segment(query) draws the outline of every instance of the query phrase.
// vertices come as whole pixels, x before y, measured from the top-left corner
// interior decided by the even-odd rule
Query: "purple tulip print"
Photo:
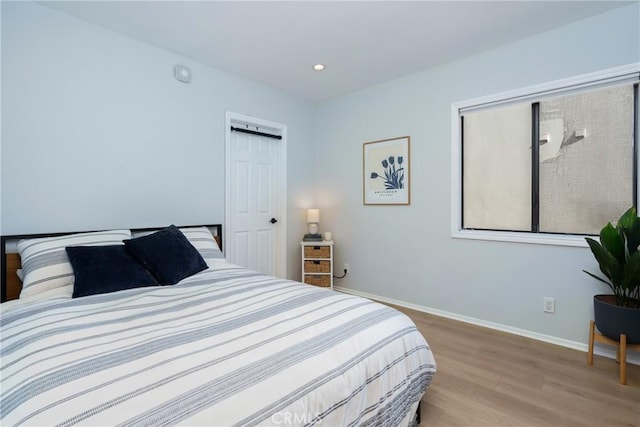
[[[404,178],[405,174],[403,165],[403,156],[397,156],[397,164],[395,156],[389,156],[388,158],[381,161],[384,172],[384,176],[372,171],[370,178],[373,179],[383,179],[384,183],[385,189],[404,189]]]

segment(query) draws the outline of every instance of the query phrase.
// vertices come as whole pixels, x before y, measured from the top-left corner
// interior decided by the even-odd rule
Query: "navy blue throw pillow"
[[[149,235],[124,241],[126,247],[134,258],[155,276],[159,283],[163,285],[172,285],[183,279],[208,268],[208,266],[198,251],[177,227],[173,225]]]
[[[97,294],[113,292],[126,289],[158,285],[156,279],[147,271],[129,254],[124,245],[111,245],[107,246],[70,246],[65,248],[74,271],[75,276],[73,298]]]

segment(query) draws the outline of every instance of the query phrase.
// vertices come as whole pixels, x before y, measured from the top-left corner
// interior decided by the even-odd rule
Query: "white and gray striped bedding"
[[[430,348],[412,322],[400,312],[362,298],[266,276],[221,261],[216,266],[172,286],[135,289],[75,299],[60,298],[2,305],[0,425],[125,425],[148,426],[180,424],[210,426],[245,425],[408,425],[436,369]]]

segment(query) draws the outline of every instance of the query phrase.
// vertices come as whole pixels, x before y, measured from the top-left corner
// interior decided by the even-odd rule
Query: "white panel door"
[[[256,271],[271,275],[277,275],[277,229],[281,223],[272,223],[272,218],[279,219],[277,185],[280,141],[272,138],[233,131],[230,135],[229,172],[229,230],[227,230],[227,258],[231,262]]]

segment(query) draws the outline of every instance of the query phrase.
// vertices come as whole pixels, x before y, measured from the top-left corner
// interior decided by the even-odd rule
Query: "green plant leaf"
[[[610,222],[604,227],[602,229],[600,235],[600,243],[622,266],[625,262],[626,257],[625,254],[625,245],[623,236],[616,230]]]
[[[622,215],[618,221],[618,226],[626,229],[630,229],[637,220],[637,215],[635,207],[631,207]]]
[[[638,246],[640,246],[640,220],[636,219],[625,235],[627,242],[627,248],[629,256],[633,255],[633,254],[638,252]]]
[[[594,278],[610,287],[613,291],[613,287],[611,283],[585,270],[583,270],[583,272]]]
[[[621,283],[621,287],[626,290],[632,290],[637,288],[640,284],[640,252],[636,252],[636,253],[630,256],[624,266],[623,271],[623,275]]]
[[[614,289],[621,285],[622,267],[615,257],[611,254],[598,242],[591,238],[586,238],[587,243],[588,243],[593,254],[599,264],[600,269],[605,276],[610,280]]]

